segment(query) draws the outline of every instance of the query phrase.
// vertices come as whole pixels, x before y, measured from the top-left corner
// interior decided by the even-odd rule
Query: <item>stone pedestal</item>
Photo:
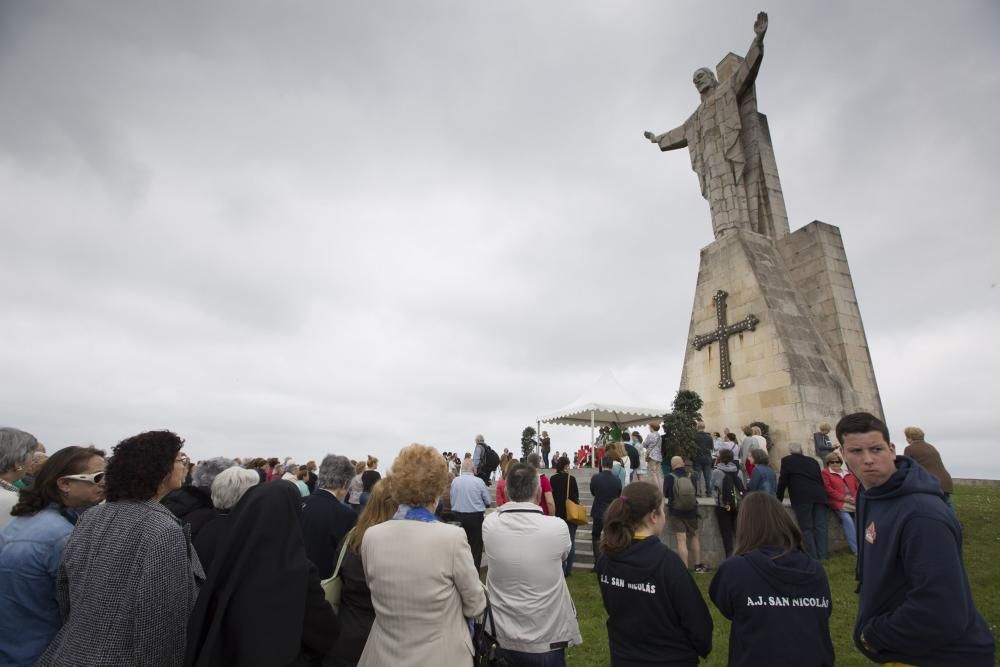
[[[834,424],[842,415],[862,409],[882,417],[882,407],[841,236],[836,227],[817,221],[778,239],[747,231],[731,231],[703,249],[680,388],[695,390],[704,400],[703,416],[708,429],[720,431],[725,427],[735,430],[755,420],[769,424],[774,447],[772,457],[775,468],[790,442],[801,442],[804,452],[812,453],[812,435],[821,421]],[[719,340],[695,350],[691,344],[695,337],[718,328],[715,295],[721,290],[726,292],[727,321],[731,324],[753,315],[759,320],[754,330],[737,333],[728,338],[731,388],[720,388]]]

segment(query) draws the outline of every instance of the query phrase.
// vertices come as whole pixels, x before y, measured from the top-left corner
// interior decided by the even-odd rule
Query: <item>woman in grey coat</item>
[[[37,665],[134,665],[178,666],[183,664],[187,621],[197,596],[199,583],[204,577],[200,563],[180,522],[158,501],[182,484],[187,468],[187,458],[180,452],[184,440],[167,430],[139,434],[118,443],[106,468],[106,504],[92,508],[81,516],[66,546],[57,577],[57,597],[64,624]]]

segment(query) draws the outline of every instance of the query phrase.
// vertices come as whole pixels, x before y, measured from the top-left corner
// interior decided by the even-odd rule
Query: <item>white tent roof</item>
[[[666,407],[649,407],[648,403],[638,400],[624,388],[610,370],[604,373],[596,383],[571,404],[559,410],[538,418],[539,422],[555,424],[584,426],[609,424],[616,421],[621,427],[644,423],[654,418],[659,418],[669,411]]]

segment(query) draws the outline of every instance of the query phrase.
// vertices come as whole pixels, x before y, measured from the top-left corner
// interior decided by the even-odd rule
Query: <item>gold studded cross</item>
[[[732,388],[735,384],[731,376],[731,362],[729,356],[729,337],[747,330],[754,331],[759,321],[755,315],[750,314],[742,320],[733,324],[727,324],[727,309],[726,300],[728,293],[722,290],[718,290],[713,298],[715,304],[717,319],[717,329],[707,334],[695,336],[692,343],[695,350],[699,350],[715,341],[719,341],[720,357],[720,381],[718,386],[722,389]]]

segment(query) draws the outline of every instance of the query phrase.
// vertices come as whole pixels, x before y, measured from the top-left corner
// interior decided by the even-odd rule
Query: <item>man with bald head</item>
[[[452,514],[465,530],[472,553],[475,566],[479,567],[483,548],[482,527],[486,508],[491,505],[491,498],[485,483],[482,479],[474,474],[474,468],[472,459],[465,459],[462,464],[461,474],[451,482],[450,493],[450,501]]]

